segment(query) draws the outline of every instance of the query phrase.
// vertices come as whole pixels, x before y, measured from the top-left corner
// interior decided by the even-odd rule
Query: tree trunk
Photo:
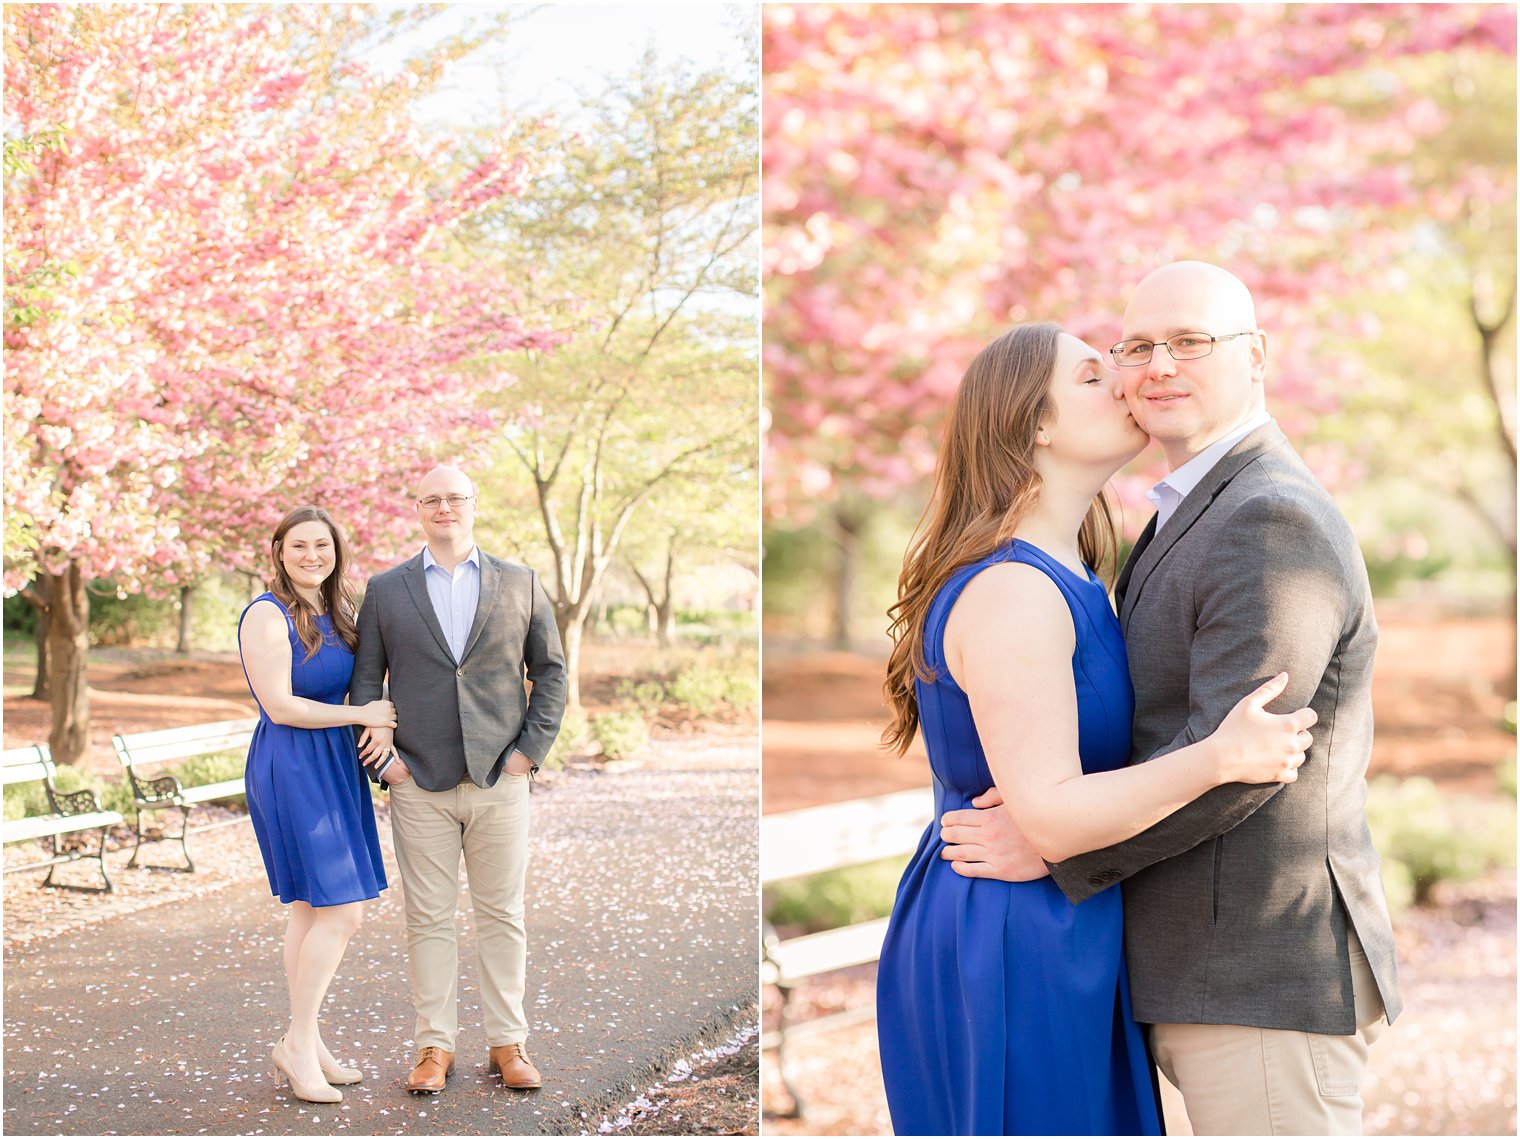
[[[1477,278],[1471,283],[1470,312],[1479,337],[1481,353],[1481,377],[1485,393],[1493,405],[1499,443],[1509,462],[1509,484],[1515,486],[1517,452],[1514,425],[1511,415],[1513,396],[1506,393],[1503,377],[1514,375],[1513,359],[1501,364],[1498,352],[1500,337],[1516,313],[1517,281],[1511,276],[1506,300],[1496,318],[1486,319],[1480,311],[1479,293],[1492,291],[1481,289]],[[1517,684],[1517,654],[1520,650],[1520,631],[1517,627],[1516,595],[1516,542],[1514,529],[1507,523],[1514,516],[1512,510],[1505,515],[1505,524],[1497,527],[1510,552],[1511,597],[1510,614],[1512,651],[1509,655],[1509,668],[1501,684],[1507,699],[1514,700]]]
[[[860,534],[864,520],[842,506],[835,514],[836,536],[838,547],[834,584],[833,645],[838,651],[849,651],[852,647],[852,611],[858,579]]]
[[[49,743],[53,761],[63,764],[74,764],[84,755],[89,743],[89,696],[86,671],[88,647],[89,598],[78,565],[71,562],[62,575],[53,576],[49,587],[50,607],[48,655],[52,721]]]
[[[659,647],[667,650],[675,641],[673,590],[674,562],[674,538],[668,547],[664,579],[663,594],[656,606],[658,622],[657,631]]]
[[[48,645],[50,622],[49,609],[41,609],[38,614],[35,634],[37,666],[31,698],[47,702],[51,700],[51,692]]]
[[[180,591],[180,602],[178,636],[176,651],[180,656],[188,656],[191,651],[191,632],[193,607],[194,585],[184,585]]]
[[[33,689],[29,698],[46,702],[50,700],[48,641],[50,623],[49,612],[49,597],[51,578],[46,575],[40,575],[22,591],[22,595],[33,607],[37,622],[34,632],[36,659],[36,671]]]
[[[566,710],[580,710],[581,703],[579,677],[579,662],[586,614],[584,610],[578,608],[568,616],[561,631],[561,636],[566,668]]]
[[[608,610],[609,604],[604,594],[598,589],[598,596],[594,609],[594,617],[588,622],[587,635],[590,639],[599,641],[612,633],[612,629],[608,622]]]

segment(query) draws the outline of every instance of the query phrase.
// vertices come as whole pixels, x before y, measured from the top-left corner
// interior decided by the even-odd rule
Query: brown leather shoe
[[[418,1059],[407,1080],[406,1089],[414,1093],[439,1093],[445,1089],[447,1077],[454,1069],[454,1054],[439,1047],[430,1046],[421,1048]]]
[[[538,1089],[542,1086],[541,1075],[528,1058],[523,1043],[516,1043],[489,1047],[490,1070],[501,1073],[504,1084],[509,1088],[520,1090]]]

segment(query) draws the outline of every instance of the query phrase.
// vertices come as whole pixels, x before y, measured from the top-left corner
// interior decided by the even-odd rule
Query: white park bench
[[[906,859],[916,850],[924,830],[934,816],[932,789],[924,788],[761,816],[761,888],[776,882],[869,863],[891,857]],[[782,940],[767,921],[765,928],[761,964],[761,983],[777,987],[781,998],[780,1028],[762,1038],[762,1047],[776,1049],[783,1083],[793,1100],[793,1116],[805,1111],[788,1070],[786,1040],[800,1028],[789,1020],[790,998],[795,985],[810,977],[879,959],[888,921],[881,918]],[[874,1005],[807,1021],[809,1030],[873,1017]]]
[[[0,780],[6,788],[32,782],[42,782],[45,788],[50,814],[3,821],[3,843],[47,840],[49,856],[39,861],[5,866],[5,873],[51,867],[41,885],[91,892],[112,893],[113,887],[107,872],[104,857],[107,830],[124,820],[118,812],[103,810],[95,791],[88,789],[60,792],[55,785],[56,768],[45,745],[4,750],[0,773]],[[52,880],[57,866],[84,858],[98,860],[104,884],[99,887],[75,885]],[[97,832],[94,853],[89,853],[88,844],[78,846],[68,836],[81,836],[90,831]]]
[[[192,809],[201,804],[245,795],[244,777],[186,788],[174,775],[152,776],[144,772],[158,765],[225,751],[246,751],[258,719],[254,717],[132,734],[117,734],[112,743],[131,783],[136,807],[136,845],[127,866],[136,866],[142,843],[179,839],[187,865],[175,869],[193,872],[195,868],[188,849],[189,820]],[[165,834],[161,824],[154,835],[144,835],[144,813],[154,813],[172,808],[181,812],[181,828],[179,834]],[[196,827],[197,832],[246,821],[246,816]]]

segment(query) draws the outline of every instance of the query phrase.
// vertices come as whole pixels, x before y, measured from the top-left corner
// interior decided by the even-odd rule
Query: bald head
[[[415,497],[419,499],[434,495],[463,494],[472,495],[476,492],[472,482],[460,469],[446,465],[440,465],[427,473],[419,484]]]
[[[1256,328],[1254,303],[1249,290],[1239,278],[1221,267],[1201,261],[1177,261],[1154,270],[1137,285],[1126,309],[1124,335],[1126,339],[1140,336],[1158,340],[1181,331],[1206,331],[1217,334]],[[1164,311],[1173,314],[1180,324],[1158,336],[1152,335],[1152,330],[1130,331],[1131,312],[1138,309],[1149,315]]]

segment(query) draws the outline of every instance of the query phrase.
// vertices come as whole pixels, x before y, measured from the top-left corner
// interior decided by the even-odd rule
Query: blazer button
[[[1090,875],[1088,881],[1091,886],[1098,887],[1104,885],[1107,880],[1103,874],[1094,873]]]
[[[463,676],[463,671],[462,667],[456,670],[456,676]]]

